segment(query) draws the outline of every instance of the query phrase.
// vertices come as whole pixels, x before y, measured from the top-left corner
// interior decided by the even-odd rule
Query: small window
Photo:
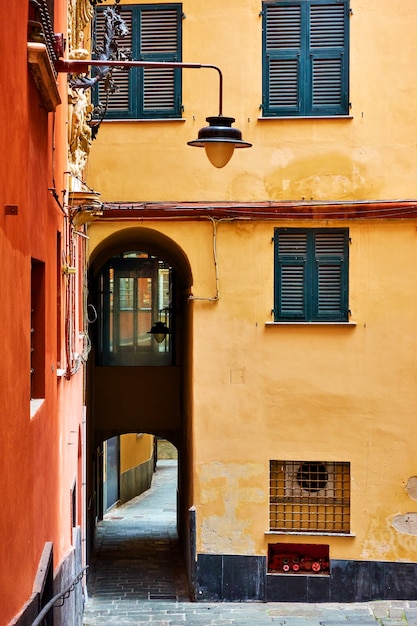
[[[348,0],[281,0],[273,2],[263,2],[263,116],[297,116],[344,115],[348,114],[348,48],[349,4]]]
[[[274,306],[274,321],[348,321],[348,245],[349,237],[347,229],[299,229],[295,228],[283,229],[276,228],[274,233],[275,257]]]
[[[45,397],[45,267],[44,263],[32,258],[31,269],[31,324],[30,331],[31,343],[30,347],[31,353],[30,384],[31,392],[31,400],[37,399],[41,399]]]
[[[57,368],[61,368],[62,333],[62,237],[60,232],[58,230],[56,240],[56,262],[57,292],[57,297],[56,301],[57,305],[56,309],[57,327],[57,347],[56,352]]]
[[[112,75],[116,89],[113,94],[109,92],[106,118],[113,119],[164,118],[181,117],[182,112],[181,99],[181,68],[133,68],[129,71],[115,68]],[[118,13],[127,26],[128,32],[124,37],[117,40],[119,47],[131,51],[133,60],[150,61],[181,62],[182,58],[181,49],[182,4],[158,4],[156,5],[121,5],[117,7]],[[103,47],[106,19],[106,9],[98,9],[95,22],[95,50]],[[100,81],[94,96],[95,104],[105,105],[107,98],[104,81]]]
[[[306,461],[270,461],[270,531],[329,533],[350,533],[350,464],[342,462]]]

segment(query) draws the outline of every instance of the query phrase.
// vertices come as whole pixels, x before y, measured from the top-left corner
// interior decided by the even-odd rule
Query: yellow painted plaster
[[[275,226],[308,225],[302,222],[224,222],[217,226],[217,251],[220,291],[219,302],[196,301],[188,303],[193,311],[192,377],[194,485],[193,503],[197,510],[197,549],[210,553],[266,554],[268,542],[312,542],[310,535],[288,537],[264,535],[268,529],[269,469],[270,459],[344,461],[351,463],[351,537],[314,536],[313,542],[330,544],[332,558],[417,560],[417,540],[392,528],[393,517],[415,510],[406,489],[408,479],[415,474],[415,449],[406,443],[414,431],[417,390],[415,375],[417,296],[414,287],[417,283],[417,221],[360,221],[343,223],[350,235],[350,305],[355,326],[299,325],[267,326],[273,304],[273,248],[271,240]],[[194,280],[193,293],[198,296],[214,296],[213,230],[210,222],[164,222],[144,225],[155,228],[178,243],[189,260]],[[89,227],[91,250],[122,225],[97,221]],[[321,226],[341,226],[341,222],[320,222]],[[122,227],[140,226],[141,222],[130,222]]]
[[[201,493],[201,503],[197,510],[197,523],[200,527],[200,534],[198,551],[219,554],[256,554],[255,543],[252,528],[254,518],[259,505],[265,500],[266,492],[262,479],[263,469],[261,465],[254,463],[227,463],[216,462],[199,465],[198,472],[201,484],[205,485]]]
[[[216,238],[220,296],[217,302],[189,301],[191,322],[186,395],[190,408],[193,469],[191,502],[197,509],[197,548],[205,553],[266,554],[268,542],[329,543],[331,558],[417,561],[417,538],[394,530],[393,517],[415,511],[405,487],[410,476],[415,475],[415,408],[417,404],[416,364],[417,274],[417,220],[371,220],[365,215],[356,221],[261,221],[226,221],[218,225]],[[92,149],[86,180],[107,202],[209,201],[324,200],[366,200],[414,198],[417,143],[409,137],[417,124],[415,67],[417,40],[414,36],[417,8],[415,1],[389,2],[351,0],[350,120],[261,119],[261,3],[256,0],[213,0],[207,12],[205,0],[184,1],[183,60],[218,64],[224,72],[224,114],[236,116],[236,125],[254,148],[238,151],[223,170],[212,169],[203,152],[185,145],[205,123],[205,116],[217,113],[217,77],[208,70],[183,71],[184,121],[103,123]],[[352,325],[265,325],[273,319],[273,233],[278,226],[348,227],[350,236],[349,303]],[[351,464],[351,537],[268,536],[269,465],[270,459],[344,461]],[[209,298],[216,294],[212,223],[179,221],[132,222],[93,223],[88,230],[91,252],[115,230],[132,226],[153,228],[175,241],[190,263],[194,296]]]
[[[160,200],[239,200],[360,199],[379,199],[415,196],[414,171],[417,158],[417,144],[410,140],[409,129],[417,127],[417,112],[412,103],[417,100],[417,86],[411,59],[417,56],[417,42],[413,31],[417,10],[413,0],[407,0],[400,5],[389,2],[368,1],[351,0],[350,37],[350,118],[330,119],[263,119],[259,108],[262,98],[262,35],[261,2],[257,0],[231,0],[226,3],[214,0],[207,12],[205,0],[185,0],[182,5],[185,18],[183,22],[183,61],[211,64],[221,67],[224,79],[223,113],[237,118],[235,125],[254,146],[249,150],[237,150],[231,161],[224,169],[214,170],[208,163],[203,149],[187,147],[187,141],[195,139],[207,116],[218,114],[218,76],[213,70],[183,69],[183,121],[154,121],[104,122],[92,147],[88,173],[88,184],[100,191],[105,201]]]
[[[153,436],[148,434],[144,434],[132,434],[122,435],[120,439],[120,472],[122,473],[139,465],[149,460],[151,457],[153,450]]]

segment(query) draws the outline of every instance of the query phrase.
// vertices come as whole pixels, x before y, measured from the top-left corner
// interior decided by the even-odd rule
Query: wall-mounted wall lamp
[[[158,343],[162,343],[170,333],[171,332],[167,324],[171,309],[168,307],[164,307],[158,311],[158,319],[147,334],[151,334]],[[166,321],[162,321],[162,314],[164,314],[165,320]]]
[[[185,68],[198,69],[207,68],[217,70],[219,77],[219,115],[206,118],[209,123],[207,127],[200,129],[197,139],[188,142],[188,145],[196,147],[204,147],[208,158],[215,167],[222,168],[228,163],[233,154],[235,148],[245,148],[252,147],[250,143],[243,141],[241,131],[236,128],[231,128],[235,118],[223,116],[222,110],[223,92],[223,77],[221,71],[217,66],[203,64],[176,62],[130,61],[96,60],[65,60],[61,58],[54,64],[58,73],[87,74],[90,66],[106,68],[116,67],[131,68],[135,67],[162,68]]]
[[[164,322],[160,321],[156,321],[158,322],[155,322],[151,329],[147,334],[152,334],[157,342],[158,343],[162,343],[165,339],[167,335],[170,331],[169,329]]]

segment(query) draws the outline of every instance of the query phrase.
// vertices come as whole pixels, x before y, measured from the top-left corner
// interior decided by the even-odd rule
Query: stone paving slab
[[[88,605],[84,618],[84,626],[116,626],[120,624],[163,626],[244,626],[269,626],[275,624],[281,626],[415,626],[416,608],[410,607],[410,603],[404,602],[399,615],[398,608],[390,617],[390,603],[386,602],[383,607],[379,606],[374,614],[372,603],[331,605],[323,604],[251,603],[224,603],[214,604],[185,602],[139,601],[134,605],[124,606],[123,601],[106,610],[99,601],[95,601]],[[411,618],[410,622],[407,617],[407,611]]]

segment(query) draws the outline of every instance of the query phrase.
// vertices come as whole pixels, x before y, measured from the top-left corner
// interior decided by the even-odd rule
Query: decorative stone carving
[[[68,45],[71,57],[71,50],[76,50],[84,46],[84,31],[86,27],[92,19],[94,10],[90,0],[69,0],[68,5]]]
[[[76,90],[69,88],[68,95],[69,112],[68,139],[68,165],[74,182],[82,178],[83,171],[89,154],[92,140],[91,129],[87,123],[88,117],[92,110],[92,106],[89,93],[82,90]],[[93,17],[93,8],[89,0],[69,0],[68,9],[68,36],[69,58],[74,59],[84,59],[90,56],[89,51],[84,48],[84,32]],[[71,188],[78,187],[74,183]]]
[[[69,150],[68,152],[69,170],[75,178],[82,178],[82,174],[90,151],[91,141],[91,129],[87,123],[87,119],[93,107],[86,92],[77,89],[77,91],[70,89],[68,94],[69,112],[69,133],[68,140]]]

